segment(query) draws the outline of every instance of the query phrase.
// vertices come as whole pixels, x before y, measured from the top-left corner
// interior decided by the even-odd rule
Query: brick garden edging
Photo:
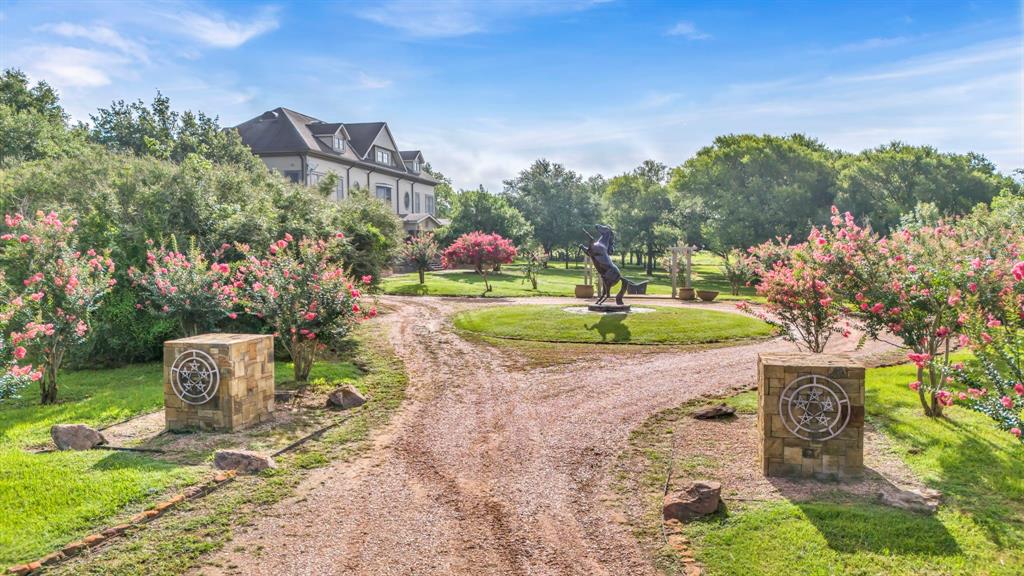
[[[36,571],[45,566],[51,566],[72,558],[84,551],[98,546],[112,539],[120,536],[132,528],[146,523],[159,517],[165,512],[183,502],[203,497],[223,485],[234,479],[236,475],[235,470],[219,472],[206,482],[192,487],[131,517],[127,522],[113,526],[68,544],[61,549],[32,562],[11,566],[6,573],[15,576],[23,576]]]

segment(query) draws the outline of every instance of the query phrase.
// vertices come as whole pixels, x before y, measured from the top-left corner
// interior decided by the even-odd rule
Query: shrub
[[[9,231],[0,237],[4,241],[3,258],[9,270],[19,270],[21,278],[11,278],[22,286],[20,297],[31,317],[20,331],[10,333],[10,344],[24,345],[30,358],[42,365],[41,403],[50,404],[57,402],[59,370],[68,351],[84,342],[89,326],[91,313],[98,307],[103,297],[116,283],[113,277],[115,266],[109,255],[101,255],[90,249],[84,253],[73,247],[75,221],[62,222],[56,213],[38,214],[35,220],[29,220],[20,215],[7,216],[5,220]]]
[[[950,376],[961,388],[957,396],[964,406],[990,416],[1000,428],[1009,432],[1024,442],[1021,432],[1024,427],[1024,420],[1021,416],[1024,411],[1024,261],[1003,262],[1002,271],[1010,270],[1005,276],[1007,282],[994,307],[977,302],[977,296],[972,295],[968,297],[973,305],[964,322],[965,342],[971,345],[977,360],[968,366],[956,365],[951,366]]]
[[[548,256],[541,246],[537,245],[529,249],[525,254],[525,260],[522,268],[524,275],[523,282],[530,281],[533,290],[538,289],[538,280],[540,272],[545,268],[548,260]]]
[[[482,275],[485,285],[485,293],[492,290],[487,278],[488,271],[504,263],[512,263],[517,253],[516,249],[510,241],[497,234],[487,234],[480,232],[472,232],[463,235],[456,239],[445,251],[442,258],[443,264],[446,268],[452,268],[459,265],[472,265],[477,273]]]
[[[739,308],[779,328],[783,337],[815,353],[822,352],[833,334],[849,335],[849,330],[842,324],[844,316],[843,301],[837,280],[828,276],[823,260],[819,231],[813,229],[806,243],[790,246],[787,239],[767,243],[752,250],[752,254],[768,257],[765,263],[739,254],[744,266],[758,274],[757,293],[766,299],[765,313],[753,308],[747,303],[738,304]]]
[[[238,249],[245,255],[245,262],[238,271],[246,278],[243,304],[246,312],[264,320],[271,326],[294,364],[294,379],[300,382],[308,381],[309,374],[319,352],[326,346],[339,346],[348,335],[354,322],[361,318],[376,316],[376,307],[362,310],[360,290],[345,275],[337,256],[345,249],[343,234],[329,240],[304,239],[297,242],[289,235],[271,245],[265,254],[257,255],[249,246],[239,245]],[[367,286],[373,279],[365,276],[361,282]]]
[[[135,289],[130,288],[127,282],[117,286],[105,298],[93,316],[92,328],[89,332],[86,343],[69,356],[68,364],[75,368],[87,368],[119,366],[136,363],[162,360],[162,343],[180,334],[180,325],[175,319],[153,313],[150,308],[138,308],[139,300]]]
[[[730,285],[732,295],[737,296],[741,287],[748,285],[757,278],[757,263],[752,256],[743,252],[738,249],[733,249],[724,255],[722,269],[725,277]]]
[[[27,351],[20,343],[11,342],[7,335],[11,332],[14,327],[24,323],[25,302],[16,292],[7,285],[3,272],[0,270],[0,289],[3,293],[0,303],[0,400],[17,397],[20,390],[30,382],[42,378],[42,372],[30,364],[25,364],[20,361],[25,358]]]
[[[184,336],[191,336],[210,331],[225,317],[235,317],[236,313],[232,311],[238,303],[238,291],[243,285],[242,276],[233,277],[229,264],[219,262],[228,244],[216,251],[209,258],[192,242],[188,251],[184,253],[178,252],[177,241],[172,237],[170,247],[162,247],[148,251],[145,272],[135,268],[129,268],[128,274],[142,301],[137,307],[147,306],[157,315],[173,319]]]
[[[412,264],[418,273],[420,285],[425,283],[425,273],[441,253],[432,233],[427,233],[417,236],[410,237],[400,249],[399,254],[401,259]]]

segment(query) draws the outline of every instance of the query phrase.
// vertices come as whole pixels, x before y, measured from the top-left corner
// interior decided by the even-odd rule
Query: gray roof
[[[365,157],[371,145],[385,125],[385,122],[371,122],[369,123],[349,123],[345,124],[351,139],[351,143],[353,148],[361,157]]]
[[[410,173],[401,161],[387,168],[375,163],[344,157],[334,151],[330,145],[320,140],[317,135],[332,134],[340,129],[347,133],[351,147],[360,158],[364,158],[380,131],[386,128],[385,122],[358,123],[328,123],[286,108],[278,107],[240,124],[235,127],[244,143],[250,147],[255,154],[305,153],[312,152],[334,156],[342,161],[366,166],[375,170],[385,169],[404,174],[409,174],[416,179],[434,181],[429,175]]]
[[[403,161],[410,161],[414,160],[418,157],[422,157],[421,151],[417,150],[413,150],[409,151],[400,151],[400,155]]]

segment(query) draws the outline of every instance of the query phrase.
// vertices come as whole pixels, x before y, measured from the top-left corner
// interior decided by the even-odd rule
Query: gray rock
[[[697,410],[691,415],[697,419],[714,419],[723,418],[735,415],[736,408],[723,403],[721,404],[709,406]]]
[[[713,481],[697,481],[692,483],[677,494],[670,494],[665,496],[663,502],[663,519],[668,520],[674,519],[683,522],[711,514],[717,511],[720,505],[721,483]]]
[[[51,426],[51,436],[56,446],[60,450],[87,450],[99,445],[107,444],[105,437],[98,431],[84,424],[59,424]]]
[[[234,470],[240,474],[250,474],[257,473],[268,468],[276,468],[276,464],[272,457],[252,451],[242,450],[217,450],[214,456],[214,465],[217,469],[226,470]]]
[[[329,393],[327,402],[329,406],[339,407],[343,409],[347,409],[357,407],[367,403],[365,398],[353,385],[347,385],[338,388]]]
[[[883,504],[905,510],[927,514],[932,514],[936,512],[942,496],[941,492],[929,488],[903,490],[897,487],[880,492],[879,497]]]

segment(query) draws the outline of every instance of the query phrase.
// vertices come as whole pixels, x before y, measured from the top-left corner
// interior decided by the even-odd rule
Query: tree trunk
[[[569,250],[567,247],[564,254],[564,265],[565,269],[569,269]]]
[[[425,283],[425,270],[421,268],[418,270],[419,278],[419,282],[421,285]]]
[[[294,370],[294,378],[296,382],[308,382],[310,372],[315,360],[316,348],[316,341],[312,340],[302,340],[297,337],[293,337],[292,340],[291,352]]]
[[[40,381],[41,397],[41,404],[47,405],[57,403],[58,395],[58,376],[63,357],[63,351],[57,350],[44,356],[45,366],[43,372],[43,377]]]

